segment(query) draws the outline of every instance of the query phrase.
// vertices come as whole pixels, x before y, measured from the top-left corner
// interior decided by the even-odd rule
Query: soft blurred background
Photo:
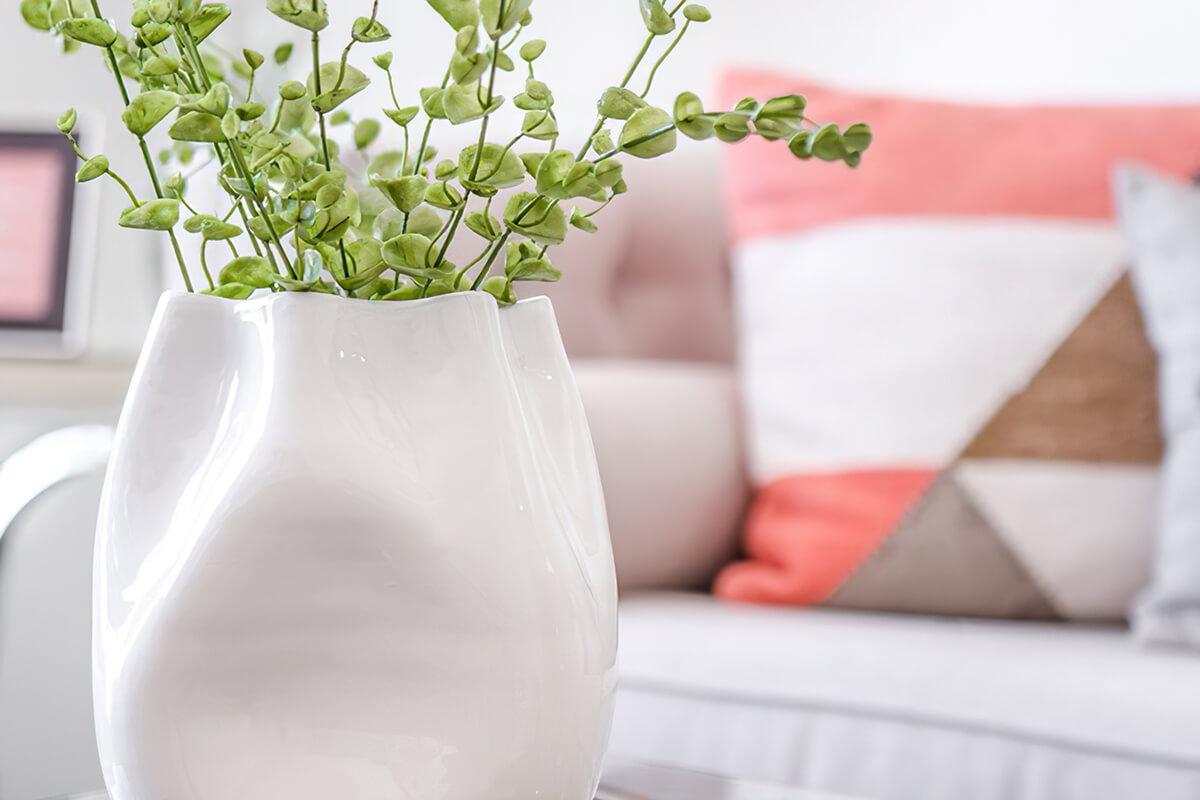
[[[623,589],[707,589],[717,568],[735,554],[748,494],[729,269],[723,146],[684,141],[675,157],[630,168],[631,201],[601,216],[599,237],[579,236],[556,257],[566,282],[552,291],[569,351],[576,357],[604,473]],[[660,74],[652,99],[667,107],[677,91],[692,88],[715,105],[719,77],[731,68],[764,68],[819,85],[860,92],[978,103],[1196,104],[1200,99],[1200,6],[1190,0],[965,2],[961,0],[861,0],[853,4],[804,0],[709,0],[715,21],[692,32]],[[11,467],[0,482],[0,800],[30,800],[99,787],[91,730],[88,644],[91,537],[99,479],[93,470],[42,495],[7,530],[5,490],[19,494]],[[24,345],[11,326],[0,328],[0,461],[43,434],[70,426],[113,425],[159,293],[175,283],[158,236],[119,229],[114,222],[127,201],[115,184],[95,182],[77,190],[99,201],[96,223],[76,232],[77,243],[93,239],[90,258],[72,261],[71,270],[91,277],[70,300],[83,326],[74,353]],[[957,797],[1075,797],[1080,787],[1093,787],[1092,797],[1200,797],[1200,755],[1193,746],[1136,749],[1138,740],[1175,742],[1200,730],[1200,661],[1182,660],[1163,669],[1195,679],[1173,689],[1185,720],[1079,714],[1086,724],[1129,725],[1129,737],[1070,740],[1071,720],[1048,726],[978,780],[988,791]],[[0,130],[53,129],[53,118],[67,106],[79,107],[86,137],[103,137],[105,154],[144,191],[137,151],[120,122],[118,95],[95,49],[64,57],[51,39],[23,26],[10,2],[0,33]],[[538,72],[555,90],[564,138],[576,142],[591,128],[597,95],[618,79],[645,34],[635,0],[537,0],[533,34],[551,42]],[[777,716],[753,721],[752,756],[722,768],[867,794],[893,784],[890,761],[872,759],[871,738],[835,721],[808,720],[798,734]],[[695,674],[694,661],[710,659],[728,632],[771,623],[771,617],[707,619],[674,595],[683,608],[641,606],[627,626],[630,647],[647,646],[672,628],[689,628],[696,638],[671,650],[635,657],[646,687],[679,674],[682,695],[722,679]],[[452,39],[442,23],[418,0],[383,0],[380,14],[394,34],[397,87],[405,99],[438,80]],[[684,720],[687,710],[660,697],[625,703],[618,717],[617,742],[634,757],[695,762],[713,755],[706,745],[667,747],[641,724],[650,718]],[[883,638],[898,650],[942,647],[946,641],[924,630],[883,629],[855,620],[824,669],[832,674],[852,663],[888,670],[882,651],[858,651],[854,642]],[[253,0],[230,0],[235,19],[217,37],[232,52],[248,45],[267,52],[291,32]],[[937,772],[949,761],[987,760],[984,744],[966,739],[947,745],[944,725],[909,759],[912,773]],[[1056,636],[1043,630],[1028,639],[1006,629],[1004,636],[980,645],[998,660],[1030,656]],[[0,297],[23,268],[19,230],[0,218]],[[972,652],[966,678],[944,664],[910,676],[915,683],[977,681],[963,691],[988,693],[987,671]],[[710,696],[712,704],[779,679],[757,663]],[[336,0],[325,56],[332,60],[350,21],[369,4]],[[1055,779],[1053,757],[1036,749],[1047,742],[1050,751],[1112,762]],[[834,766],[786,748],[818,740],[848,753]],[[42,190],[0,176],[9,203]],[[836,702],[818,691],[805,701],[789,698],[816,715]],[[1003,737],[1001,721],[969,719],[960,726]],[[1122,772],[1127,762],[1162,779],[1158,793],[1145,793],[1142,773]],[[750,660],[789,657],[739,641]],[[850,686],[837,701],[869,717]],[[1025,683],[1031,696],[1062,691],[1058,684]],[[1104,648],[1091,642],[1071,656],[1086,663]],[[903,793],[893,787],[877,797],[947,797],[955,795]],[[385,103],[379,83],[359,108]],[[1039,793],[1023,793],[1013,774],[1037,783]],[[804,634],[784,624],[762,639]],[[1160,673],[1136,664],[1126,674],[1153,678]],[[107,0],[106,14],[123,18],[125,5]],[[455,132],[441,141],[467,143],[468,132]],[[659,727],[660,736],[680,742],[687,736]],[[1025,166],[1018,157],[1004,168],[1019,175]],[[1134,658],[1123,643],[1116,660]],[[912,689],[903,682],[881,692]]]

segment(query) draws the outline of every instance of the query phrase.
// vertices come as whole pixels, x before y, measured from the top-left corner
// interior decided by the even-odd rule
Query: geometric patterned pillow
[[[751,141],[732,150],[728,184],[751,472],[757,491],[743,533],[746,560],[726,567],[714,586],[717,594],[730,600],[928,613],[1022,618],[1107,620],[1123,618],[1147,578],[1163,440],[1157,424],[1156,362],[1126,269],[1106,187],[1113,162],[1133,158],[1185,175],[1200,163],[1200,107],[1047,107],[979,106],[859,95],[824,89],[771,73],[735,72],[725,79],[725,97],[798,92],[831,120],[867,119],[877,133],[872,151],[857,171],[821,164],[796,165]]]

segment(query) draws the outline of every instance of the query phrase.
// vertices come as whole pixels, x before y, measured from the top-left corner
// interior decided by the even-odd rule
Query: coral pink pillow
[[[1114,161],[1132,159],[1184,176],[1200,168],[1200,107],[972,105],[834,91],[792,76],[734,71],[722,83],[725,100],[799,92],[820,122],[871,122],[877,138],[858,171],[826,163],[796,163],[785,151],[748,140],[730,155],[729,190],[752,475],[759,491],[745,528],[746,561],[727,567],[715,589],[725,599],[988,616],[1101,619],[1121,618],[1147,575],[1161,444],[1156,418],[1156,367],[1111,218],[1108,179]]]

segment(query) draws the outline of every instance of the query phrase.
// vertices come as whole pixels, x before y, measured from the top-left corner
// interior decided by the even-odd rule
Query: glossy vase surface
[[[503,309],[481,292],[403,303],[355,301],[319,294],[282,294],[241,302],[173,292],[159,304],[119,425],[99,516],[94,577],[94,694],[99,749],[109,791],[121,800],[591,800],[611,723],[616,653],[616,588],[602,493],[585,417],[549,302],[542,297]]]

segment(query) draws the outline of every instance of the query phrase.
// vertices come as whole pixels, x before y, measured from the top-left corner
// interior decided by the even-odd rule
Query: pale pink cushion
[[[695,589],[707,587],[711,578],[735,553],[739,526],[749,492],[742,466],[736,383],[731,367],[674,362],[583,360],[574,363],[597,453],[607,503],[618,577],[622,591],[643,588]]]
[[[670,359],[727,363],[733,359],[734,345],[726,228],[722,205],[719,152],[713,144],[687,141],[671,157],[642,163],[633,158],[624,171],[631,190],[594,219],[601,229],[595,236],[575,231],[563,247],[555,249],[553,258],[564,274],[562,282],[536,287],[552,299],[568,353],[573,356]]]

